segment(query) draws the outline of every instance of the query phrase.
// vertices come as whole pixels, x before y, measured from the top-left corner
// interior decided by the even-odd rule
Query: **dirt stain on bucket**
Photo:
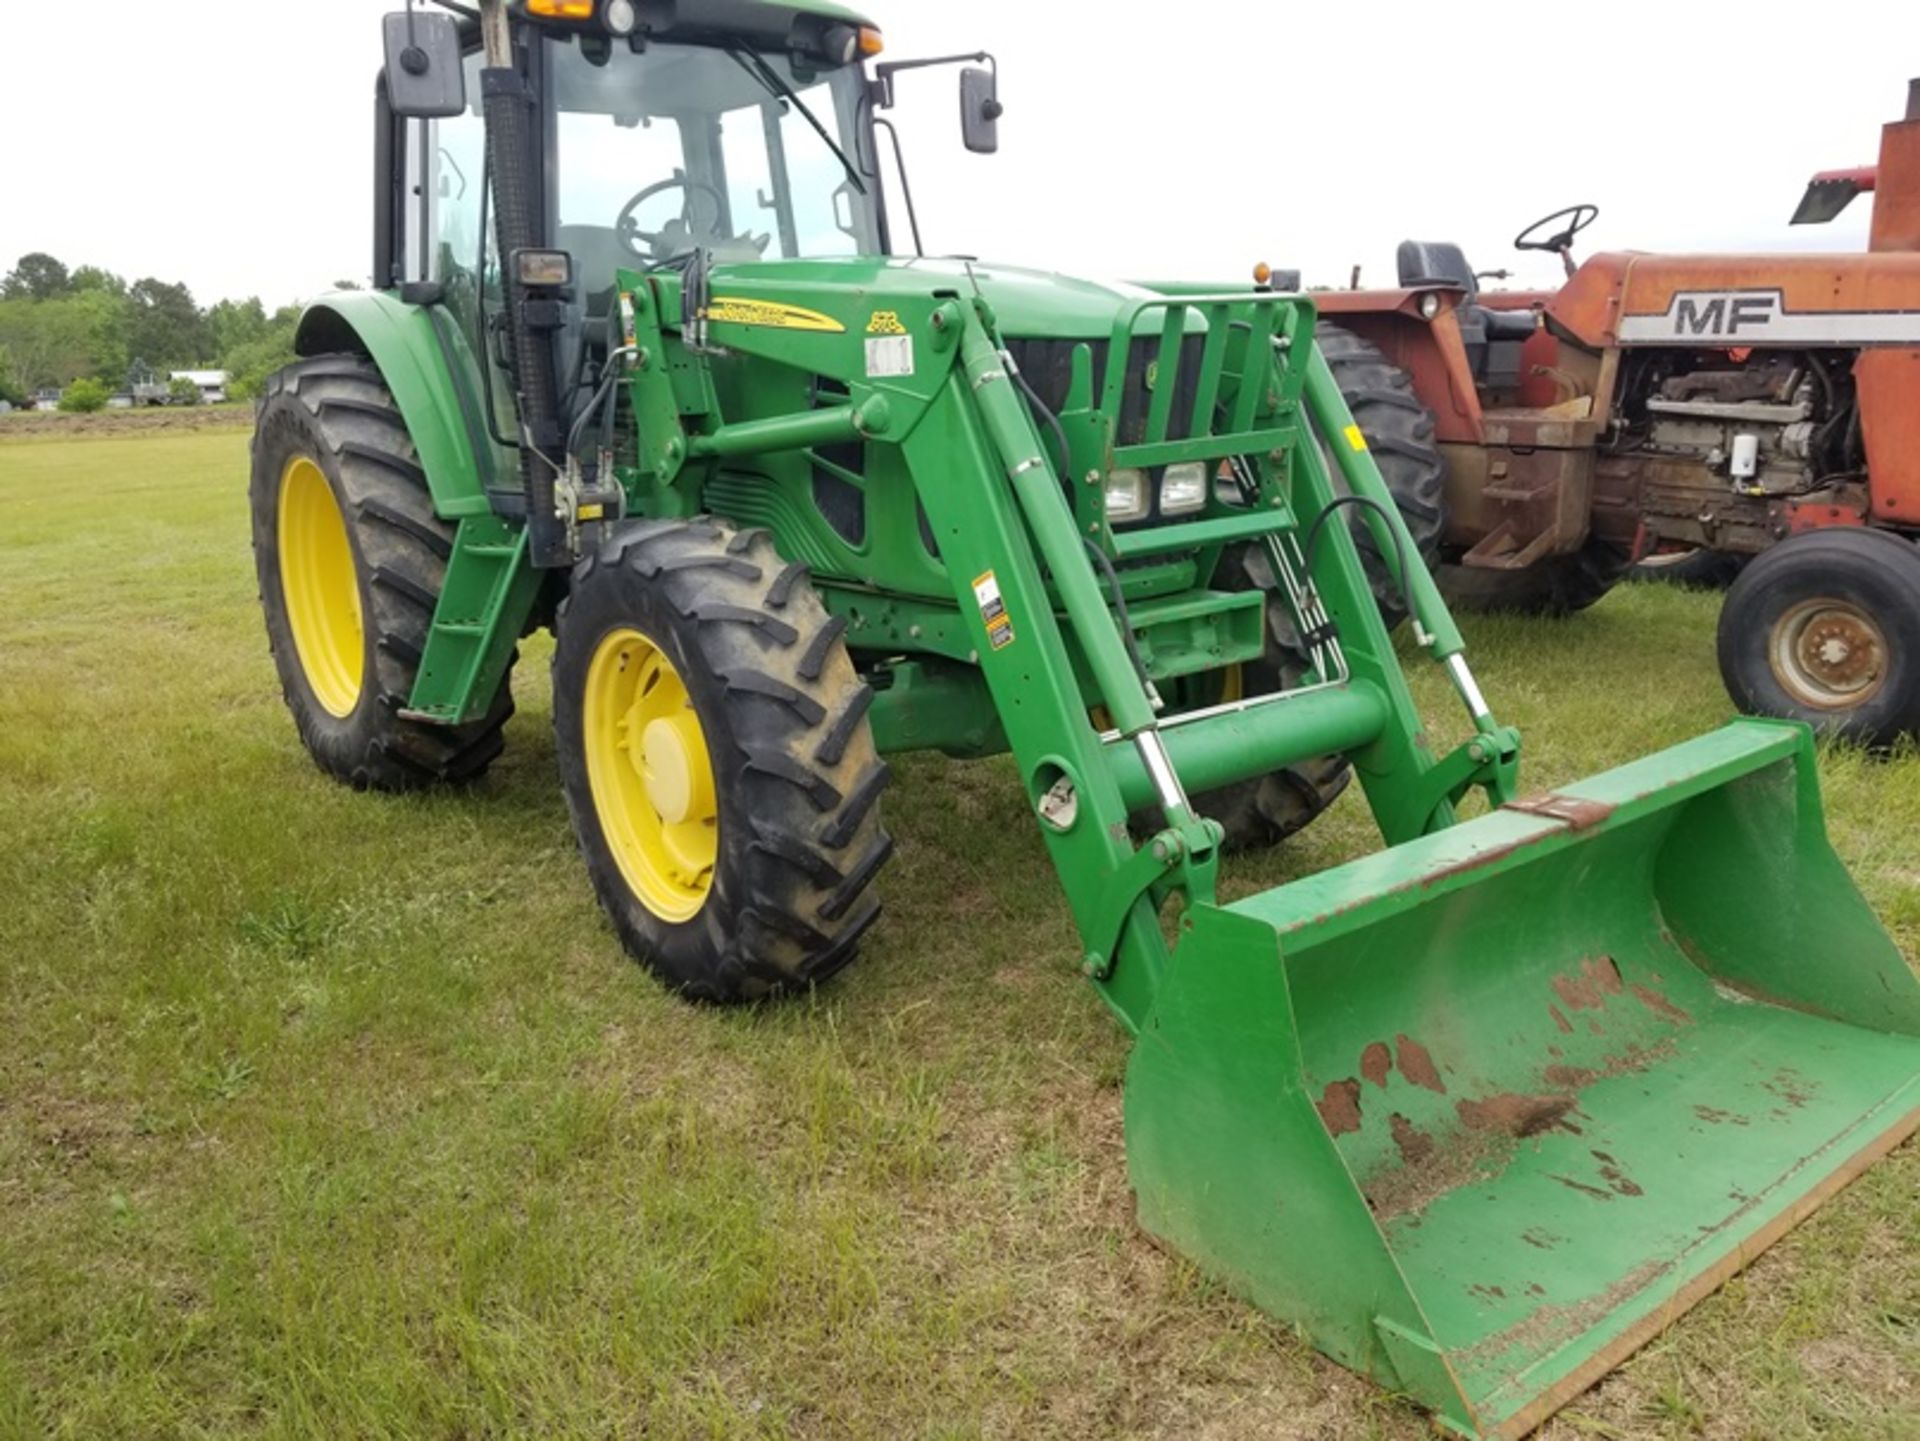
[[[1624,987],[1619,967],[1610,955],[1583,960],[1577,973],[1570,975],[1558,975],[1552,978],[1552,987],[1568,1010],[1599,1010],[1604,1008],[1608,996],[1621,994]]]
[[[1327,1084],[1320,1100],[1315,1103],[1323,1123],[1330,1134],[1336,1136],[1359,1131],[1362,1123],[1360,1103],[1361,1088],[1358,1078],[1348,1078]]]
[[[1641,984],[1634,984],[1631,988],[1633,995],[1651,1011],[1676,1024],[1691,1024],[1691,1014],[1674,1003],[1659,991]]]
[[[1366,1046],[1361,1055],[1360,1070],[1362,1076],[1378,1088],[1384,1089],[1393,1064],[1391,1051],[1384,1042],[1376,1041]]]
[[[1625,1174],[1614,1157],[1607,1153],[1596,1150],[1590,1153],[1601,1162],[1600,1175],[1617,1194],[1629,1197],[1637,1197],[1644,1194],[1644,1189]]]
[[[1463,1124],[1473,1130],[1497,1132],[1520,1138],[1530,1137],[1561,1126],[1566,1116],[1576,1105],[1572,1095],[1527,1095],[1515,1093],[1504,1093],[1482,1099],[1464,1099],[1456,1103],[1456,1113]]]
[[[1428,1050],[1422,1045],[1404,1034],[1396,1036],[1399,1066],[1402,1073],[1411,1082],[1439,1094],[1446,1094],[1447,1088]]]
[[[1395,1113],[1390,1116],[1390,1132],[1403,1161],[1410,1166],[1417,1165],[1426,1160],[1433,1154],[1435,1148],[1433,1139],[1420,1130],[1404,1115]]]

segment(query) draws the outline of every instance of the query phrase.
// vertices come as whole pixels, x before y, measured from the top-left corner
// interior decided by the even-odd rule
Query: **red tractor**
[[[1443,577],[1457,604],[1565,614],[1595,602],[1641,556],[1697,549],[1753,558],[1729,590],[1719,627],[1719,660],[1728,689],[1743,712],[1795,717],[1872,745],[1920,730],[1920,408],[1920,81],[1912,84],[1906,118],[1885,126],[1878,166],[1815,176],[1793,222],[1829,221],[1861,192],[1875,197],[1866,253],[1757,255],[1600,253],[1576,265],[1571,244],[1598,214],[1591,204],[1564,209],[1520,233],[1516,248],[1559,253],[1568,277],[1557,291],[1489,291],[1457,245],[1407,241],[1398,248],[1399,288],[1319,294],[1321,313],[1403,369],[1435,420],[1435,439],[1446,464]]]

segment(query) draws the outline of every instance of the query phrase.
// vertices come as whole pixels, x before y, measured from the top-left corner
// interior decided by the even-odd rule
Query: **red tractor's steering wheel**
[[[1555,212],[1525,228],[1514,240],[1514,248],[1522,250],[1538,250],[1564,254],[1571,246],[1572,240],[1598,218],[1598,208],[1590,204],[1578,204]],[[1529,238],[1557,222],[1565,222],[1560,229],[1555,230],[1540,238]]]
[[[638,258],[645,260],[669,258],[671,253],[687,248],[684,242],[693,234],[692,197],[696,191],[710,197],[713,206],[710,230],[717,227],[725,211],[725,200],[716,188],[680,173],[646,187],[635,193],[623,207],[616,221],[616,232],[621,243]],[[676,188],[687,192],[680,215],[657,232],[641,229],[635,215],[639,207],[654,196]],[[680,233],[675,234],[673,228],[677,224]]]
[[[1555,212],[1527,227],[1515,238],[1514,247],[1520,250],[1538,250],[1556,253],[1561,257],[1566,275],[1570,278],[1577,272],[1571,250],[1572,240],[1598,217],[1598,208],[1590,204],[1578,204]],[[1559,226],[1540,238],[1529,238],[1554,226]]]

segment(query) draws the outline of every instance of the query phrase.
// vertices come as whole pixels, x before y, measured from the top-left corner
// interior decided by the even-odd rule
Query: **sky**
[[[1477,269],[1513,268],[1515,282],[1553,283],[1559,262],[1509,248],[1526,223],[1576,201],[1601,209],[1581,249],[1861,249],[1867,201],[1827,227],[1789,228],[1785,222],[1813,170],[1872,163],[1881,124],[1902,114],[1908,77],[1920,75],[1920,6],[1905,0],[1827,0],[1819,5],[1684,0],[1612,0],[1608,3],[1298,4],[873,0],[891,58],[989,48],[1000,61],[1000,154],[982,158],[960,148],[956,70],[901,75],[897,115],[929,253],[962,253],[1089,276],[1241,282],[1256,261],[1303,269],[1309,284],[1392,283],[1394,247],[1404,237],[1461,242]],[[200,301],[257,294],[273,307],[370,269],[372,81],[380,59],[380,18],[397,0],[259,0],[206,7],[127,0],[41,5],[8,0],[1,33],[0,134],[8,137],[0,218],[0,267],[34,249],[127,275],[186,281]]]

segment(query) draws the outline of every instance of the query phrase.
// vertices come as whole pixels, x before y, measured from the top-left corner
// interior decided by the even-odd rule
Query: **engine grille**
[[[1102,400],[1111,342],[1103,340],[1015,339],[1008,342],[1015,361],[1036,393],[1056,415],[1065,405],[1070,383],[1073,352],[1084,344],[1091,352],[1096,405]],[[1151,373],[1158,345],[1138,342],[1130,347],[1120,415],[1116,419],[1116,444],[1125,445],[1142,443],[1154,391],[1162,378]],[[1200,366],[1206,338],[1203,334],[1183,338],[1167,437],[1184,438],[1192,435]]]

